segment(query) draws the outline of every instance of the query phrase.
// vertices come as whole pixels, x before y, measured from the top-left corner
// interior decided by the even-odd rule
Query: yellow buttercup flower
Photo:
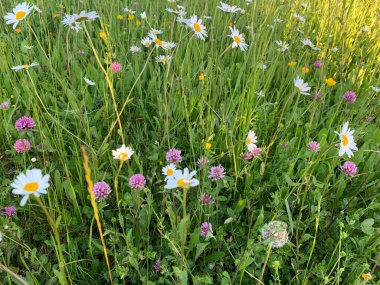
[[[60,14],[56,12],[57,13],[53,13],[53,18],[56,18],[60,16]]]
[[[310,71],[308,67],[304,66],[303,68],[302,66],[301,72],[304,73],[308,73]]]
[[[16,34],[17,33],[21,33],[21,27],[20,29],[19,27],[15,29]]]
[[[331,77],[326,79],[325,78],[325,82],[328,86],[332,86],[331,87],[336,85],[336,81],[332,78]]]
[[[134,19],[136,17],[132,14],[129,14],[128,17],[129,22],[130,21]]]
[[[123,15],[117,15],[117,19],[121,21],[122,19],[123,21]]]
[[[206,150],[210,150],[212,146],[212,144],[207,142],[205,144],[205,148]]]
[[[294,67],[295,66],[297,62],[295,61],[290,61],[288,64],[289,67]]]
[[[201,74],[200,72],[199,79],[200,81],[204,81],[205,76],[203,72]]]
[[[137,19],[136,22],[135,22],[137,26],[140,26],[141,25],[141,21]]]
[[[370,272],[366,273],[364,273],[361,275],[362,279],[367,281],[372,279],[372,276]]]
[[[102,39],[104,39],[108,36],[107,35],[104,31],[100,31],[99,33],[99,37]]]

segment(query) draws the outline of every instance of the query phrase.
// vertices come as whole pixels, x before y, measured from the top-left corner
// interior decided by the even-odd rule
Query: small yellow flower
[[[129,22],[130,21],[134,19],[134,15],[133,14],[129,14],[128,17]]]
[[[15,29],[16,34],[17,33],[21,33],[21,28],[19,27]]]
[[[117,19],[121,21],[122,19],[123,21],[123,15],[117,15]]]
[[[56,18],[60,16],[60,14],[56,12],[54,13],[53,14],[53,18]]]
[[[204,81],[205,76],[203,72],[201,72],[199,76],[199,80],[202,81]]]
[[[332,78],[331,77],[326,79],[325,78],[325,83],[329,86],[335,86],[336,85],[336,81]]]
[[[108,36],[107,35],[104,31],[100,31],[99,33],[99,37],[102,39],[104,39]]]
[[[136,22],[135,22],[137,26],[140,26],[141,25],[141,21],[137,19]]]
[[[372,276],[370,272],[366,273],[364,273],[361,275],[362,279],[367,281],[372,279]]]
[[[231,22],[229,22],[229,26],[232,27],[233,25],[233,23]]]
[[[297,62],[295,61],[290,61],[288,64],[289,67],[294,67],[295,66]]]
[[[205,144],[205,148],[206,150],[210,150],[212,146],[212,144],[207,142]]]
[[[302,66],[301,72],[304,73],[308,73],[310,71],[308,67],[304,66],[303,68]]]

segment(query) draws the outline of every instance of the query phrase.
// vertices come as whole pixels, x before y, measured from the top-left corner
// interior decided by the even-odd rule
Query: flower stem
[[[267,264],[267,262],[268,262],[271,251],[271,247],[269,244],[268,248],[266,258],[263,265],[260,275],[258,283],[259,285],[262,281],[264,274]]]
[[[185,249],[187,230],[187,217],[186,208],[187,190],[189,190],[185,187],[183,190],[182,208],[183,212],[183,220],[182,229],[182,251],[181,249],[182,257],[182,261],[181,268],[183,268],[185,261],[184,263],[185,257]]]
[[[61,244],[58,229],[54,219],[50,214],[49,212],[43,203],[40,198],[35,196],[35,198],[37,202],[40,206],[45,214],[48,221],[53,231],[57,246],[59,257],[58,264],[59,262],[59,268],[62,275],[62,280],[64,285],[68,284],[66,276],[65,266],[65,262],[64,258]]]

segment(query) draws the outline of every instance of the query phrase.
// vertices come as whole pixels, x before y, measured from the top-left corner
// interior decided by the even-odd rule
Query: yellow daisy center
[[[148,40],[145,44],[146,47],[149,47],[150,46],[150,42]]]
[[[165,56],[163,59],[162,57],[162,62],[167,62],[168,60]]]
[[[21,66],[23,66],[23,68],[28,69],[30,66],[26,64]]]
[[[26,11],[20,11],[16,13],[15,16],[16,20],[21,20],[26,15]]]
[[[196,32],[201,32],[201,28],[199,24],[198,24],[196,21],[193,25]]]
[[[156,38],[154,41],[157,45],[162,46],[163,43],[162,42],[160,39]]]
[[[26,184],[25,185],[23,189],[24,190],[28,192],[33,192],[38,191],[36,190],[40,187],[39,186],[38,182],[30,182]]]
[[[248,139],[247,137],[246,142],[249,146],[252,142],[253,141],[249,138]]]
[[[182,178],[178,180],[177,183],[178,187],[182,188],[186,188],[190,187],[190,180],[186,178]]]
[[[167,176],[172,176],[174,172],[174,170],[172,169],[168,169],[167,172]]]
[[[343,134],[342,137],[342,142],[343,146],[347,146],[349,142],[347,135]]]
[[[120,160],[124,160],[128,159],[128,153],[120,153],[118,157],[119,157]]]
[[[241,38],[238,36],[234,36],[234,41],[238,44],[242,43],[241,42]]]

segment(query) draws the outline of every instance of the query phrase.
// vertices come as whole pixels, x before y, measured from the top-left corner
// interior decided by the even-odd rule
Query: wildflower
[[[250,152],[252,151],[255,146],[256,148],[257,138],[257,137],[254,131],[250,130],[248,133],[247,137],[246,138],[246,143],[247,147]]]
[[[250,151],[253,157],[256,158],[260,155],[261,149],[257,147],[253,147]]]
[[[368,281],[372,279],[372,275],[371,272],[367,272],[369,273],[363,273],[361,276],[363,280]]]
[[[205,193],[204,193],[201,198],[201,204],[204,205],[209,205],[214,203],[212,196]]]
[[[162,34],[164,32],[161,30],[155,29],[151,29],[149,33],[150,33],[154,35]]]
[[[122,71],[122,64],[118,62],[113,62],[111,65],[111,70],[115,73],[121,73]]]
[[[134,54],[136,53],[140,53],[141,51],[141,49],[137,46],[131,46],[130,51],[131,52]]]
[[[33,6],[29,4],[26,3],[28,2],[23,2],[23,3],[16,5],[17,6],[13,9],[13,13],[6,13],[8,14],[4,16],[5,21],[6,19],[6,24],[13,24],[13,29],[17,29],[16,28],[19,22],[26,18],[33,9]]]
[[[307,46],[311,48],[312,50],[319,51],[320,49],[315,46],[310,39],[302,39],[301,42],[304,46]]]
[[[158,32],[156,35],[156,33],[152,31],[148,33],[148,35],[156,45],[158,47],[162,47],[163,49],[163,41],[158,38],[157,36]]]
[[[129,14],[128,17],[129,22],[130,21],[134,19],[136,17],[132,14]]]
[[[30,50],[34,48],[33,44],[32,46],[30,46],[24,45],[23,47],[28,50]]]
[[[9,107],[9,103],[6,101],[2,102],[0,105],[0,109],[7,109]]]
[[[25,174],[23,173],[19,174],[11,185],[13,189],[12,194],[22,195],[23,197],[20,203],[21,207],[25,205],[30,195],[33,194],[38,197],[42,194],[46,194],[47,190],[46,189],[50,186],[49,181],[50,175],[42,175],[42,171],[39,169],[34,169],[30,170],[27,170]]]
[[[219,180],[225,177],[225,169],[220,164],[219,166],[215,166],[211,167],[208,178],[209,178],[215,181]]]
[[[60,15],[61,14],[56,12],[54,13],[53,14],[53,18],[58,18]]]
[[[34,157],[32,157],[31,160],[32,163],[36,162],[38,160]]]
[[[240,9],[242,8],[238,8],[237,6],[231,6],[225,3],[221,2],[220,1],[220,6],[218,6],[216,7],[227,13],[236,13],[242,10]]]
[[[129,14],[134,14],[137,12],[135,11],[130,8],[124,8],[124,11],[128,13]]]
[[[358,169],[355,163],[350,161],[346,161],[341,167],[343,172],[347,175],[352,177],[356,174]]]
[[[26,64],[22,65],[14,66],[10,69],[15,70],[17,71],[23,69],[27,70],[31,67],[36,66],[40,65],[39,64],[35,62],[31,63],[30,65]]]
[[[242,51],[246,51],[248,49],[248,45],[245,42],[245,40],[242,34],[240,34],[238,29],[235,28],[237,27],[229,27],[231,32],[230,36],[229,34],[228,36],[232,38],[234,41],[231,46],[233,47],[231,48],[235,48],[239,47]]]
[[[138,27],[139,26],[141,25],[141,21],[138,19],[136,19],[135,23]]]
[[[165,185],[165,189],[184,188],[188,189],[186,188],[194,187],[198,185],[199,185],[199,180],[193,178],[196,173],[196,171],[189,172],[189,168],[184,168],[183,172],[180,170],[176,170],[174,174],[171,178],[167,180],[167,184]]]
[[[248,153],[241,153],[241,158],[246,161],[251,160],[253,158],[253,154],[250,152]]]
[[[370,86],[370,87],[375,93],[379,93],[380,91],[380,87]]]
[[[305,66],[301,68],[301,72],[303,73],[307,73],[311,70],[307,67]]]
[[[204,81],[205,77],[204,73],[202,71],[199,76],[199,81]]]
[[[275,42],[278,46],[279,48],[276,50],[283,52],[289,49],[290,46],[288,46],[290,45],[285,43],[287,42],[284,42],[276,40]]]
[[[358,149],[354,141],[354,137],[353,136],[354,130],[349,129],[348,126],[349,122],[345,122],[347,123],[344,123],[339,133],[335,131],[335,133],[339,135],[341,143],[340,144],[339,156],[343,156],[345,152],[348,156],[348,157],[352,157],[354,155],[353,154],[352,150],[357,151]]]
[[[305,22],[305,17],[296,13],[293,14],[294,19],[298,20],[300,22]]]
[[[106,32],[102,31],[99,32],[99,37],[102,39],[106,39],[107,37],[107,36]]]
[[[13,146],[16,151],[16,152],[21,153],[25,153],[29,151],[31,147],[30,142],[26,139],[20,139],[16,141]]]
[[[21,31],[22,31],[20,27],[17,27],[15,30],[16,33],[21,33]]]
[[[338,51],[338,48],[336,47],[335,46],[332,50],[334,53]]]
[[[175,149],[170,149],[166,154],[166,161],[170,163],[177,164],[181,162],[182,160],[181,154],[181,150]]]
[[[127,147],[123,144],[121,147],[115,150],[112,150],[112,154],[115,160],[116,159],[121,160],[121,161],[125,161],[130,159],[134,152],[131,147]]]
[[[348,93],[347,91],[343,97],[344,100],[348,102],[352,102],[352,103],[356,101],[356,96],[355,92],[351,91],[348,91]]]
[[[296,65],[296,61],[290,61],[288,64],[289,67],[294,67]]]
[[[196,36],[203,40],[207,37],[207,34],[206,29],[204,25],[202,25],[202,19],[198,19],[196,15],[194,15],[189,19],[188,23],[187,23],[190,28],[192,28],[195,33]]]
[[[310,141],[308,144],[308,148],[310,151],[317,152],[320,150],[320,146],[318,142],[314,141]]]
[[[176,171],[176,167],[175,164],[171,163],[170,164],[163,168],[162,170],[162,174],[166,175],[165,180],[167,180],[174,175],[175,171]]]
[[[204,166],[208,164],[210,162],[209,159],[206,158],[206,157],[202,157],[198,159],[197,164],[200,166]]]
[[[212,146],[212,144],[208,142],[206,142],[205,141],[204,146],[206,150],[210,150]]]
[[[321,60],[318,60],[314,62],[314,67],[318,68],[322,67],[323,64]]]
[[[285,245],[288,241],[287,224],[281,221],[274,220],[264,225],[261,231],[262,231],[262,235],[263,241],[269,241],[269,246],[272,248],[279,248]]]
[[[123,15],[119,15],[121,14],[117,15],[117,20],[122,21],[123,19]]]
[[[15,206],[7,206],[6,208],[5,206],[1,214],[2,215],[8,218],[14,216],[16,214],[17,210]]]
[[[171,58],[171,56],[169,55],[161,55],[156,57],[156,62],[161,63],[163,63],[165,65]]]
[[[82,22],[88,21],[92,21],[100,17],[96,11],[92,11],[88,12],[84,11],[82,11],[78,14],[69,15],[71,14],[65,14],[64,18],[62,22],[64,26],[68,26],[71,29],[76,31],[77,33],[81,29],[82,29],[80,25]]]
[[[147,18],[146,13],[145,11],[140,14],[141,19],[146,19]]]
[[[150,47],[152,43],[152,41],[149,37],[145,37],[145,38],[141,40],[141,44],[142,44],[146,47]]]
[[[137,189],[142,190],[145,186],[146,182],[145,177],[141,174],[135,174],[130,177],[129,182],[130,187],[135,190]]]
[[[15,128],[20,131],[25,130],[33,129],[35,125],[33,118],[25,116],[23,116],[16,120],[15,124]]]
[[[327,78],[326,80],[325,78],[325,83],[329,86],[331,87],[336,85],[336,81],[332,78]]]
[[[97,84],[86,77],[84,77],[84,81],[89,85],[92,85],[93,86]]]
[[[297,77],[294,81],[294,84],[297,91],[298,92],[304,95],[309,95],[311,94],[307,92],[312,88],[307,84],[309,83],[304,82],[302,78]]]
[[[212,230],[212,224],[207,222],[203,222],[201,225],[201,230],[200,235],[203,237],[208,237],[212,236],[213,231]]]
[[[163,42],[163,48],[166,50],[170,50],[174,48],[175,46],[176,48],[176,44],[172,42]]]
[[[154,268],[156,272],[160,272],[161,270],[161,261],[162,260],[158,259],[155,261]]]
[[[110,187],[106,182],[102,181],[95,183],[93,187],[93,192],[97,201],[101,202],[102,201],[106,199],[111,192],[112,191]]]

